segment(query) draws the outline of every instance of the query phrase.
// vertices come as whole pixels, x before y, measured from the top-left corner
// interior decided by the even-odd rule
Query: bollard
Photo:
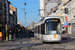
[[[6,41],[8,41],[8,25],[6,23]]]
[[[12,36],[13,35],[9,34],[9,40],[12,40]]]

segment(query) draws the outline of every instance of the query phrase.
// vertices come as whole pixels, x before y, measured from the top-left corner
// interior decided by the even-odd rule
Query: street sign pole
[[[6,23],[6,41],[8,41],[8,25]]]
[[[6,41],[8,41],[8,15],[5,16],[7,16],[6,19]],[[8,3],[6,3],[7,9],[8,7],[8,5],[7,7]],[[6,13],[8,13],[8,10],[6,10]],[[9,0],[5,1],[8,2],[8,1]]]

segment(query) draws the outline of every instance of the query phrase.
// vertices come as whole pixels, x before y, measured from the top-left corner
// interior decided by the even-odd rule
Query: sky
[[[25,27],[31,24],[31,21],[34,21],[35,23],[39,21],[40,19],[39,11],[38,11],[40,8],[40,0],[8,0],[10,1],[12,6],[17,8],[17,14],[18,20],[20,23],[20,24],[25,26]],[[26,5],[23,4],[26,3]],[[25,7],[25,12],[24,10]],[[26,16],[25,14],[26,11]],[[38,15],[39,15],[39,16],[38,17]]]

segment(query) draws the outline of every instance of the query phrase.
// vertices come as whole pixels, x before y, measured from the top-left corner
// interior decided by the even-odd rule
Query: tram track
[[[57,50],[57,49],[60,49],[60,50],[67,50],[65,49],[68,45],[69,47],[73,47],[71,49],[74,50],[75,48],[74,47],[75,47],[74,42],[72,42],[70,43],[69,41],[71,41],[72,38],[70,40],[69,39],[65,41],[65,40],[61,41],[61,43],[59,44],[60,43],[52,42],[52,43],[50,42],[50,43],[47,42],[47,43],[43,43],[42,42],[34,37],[32,38],[30,37],[31,35],[30,34],[24,33],[22,35],[21,39],[16,41],[16,43],[14,41],[13,42],[11,42],[7,45],[5,44],[4,46],[3,44],[1,45],[2,47],[0,47],[0,49],[2,49],[2,50],[5,49],[5,50],[43,50],[43,49],[46,50],[47,49],[47,50],[51,50],[52,49],[52,50]],[[75,41],[74,38],[73,41]],[[73,43],[71,44],[71,43]],[[69,40],[69,41],[68,41]],[[2,45],[3,45],[3,46]],[[3,48],[2,48],[3,47]]]
[[[24,39],[25,35],[24,35],[21,42],[19,46],[19,50],[21,50],[21,46]]]
[[[29,42],[27,35],[26,34],[26,38],[28,43],[28,49],[31,50],[31,48]]]
[[[30,44],[29,43],[28,36],[24,34],[24,35],[19,46],[19,49],[17,50],[21,50],[21,47],[24,40],[24,37],[26,37],[26,40],[28,44],[27,43],[28,47],[27,45],[28,49],[29,50],[31,50]]]

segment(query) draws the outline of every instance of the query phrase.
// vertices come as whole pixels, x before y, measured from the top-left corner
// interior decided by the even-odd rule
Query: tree
[[[27,30],[28,29],[28,25],[25,29]]]

